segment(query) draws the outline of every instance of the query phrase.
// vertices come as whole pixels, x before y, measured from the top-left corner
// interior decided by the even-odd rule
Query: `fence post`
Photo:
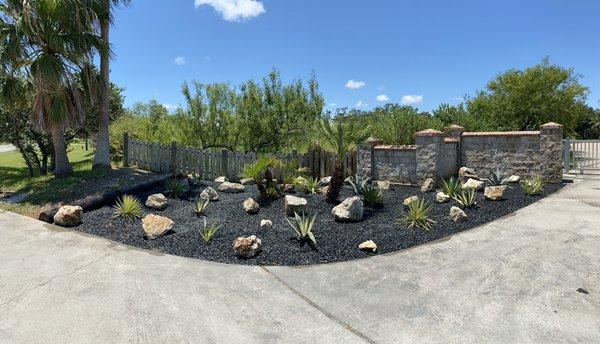
[[[227,178],[231,178],[230,177],[228,174],[228,150],[224,148],[221,151],[221,176],[226,176]]]
[[[416,133],[416,178],[415,183],[420,183],[429,178],[437,179],[441,177],[442,155],[442,146],[444,141],[442,132],[432,129],[427,129]]]
[[[170,166],[170,170],[173,175],[177,175],[177,158],[178,150],[177,143],[178,142],[174,141],[171,143],[171,147]]]
[[[568,174],[570,170],[570,160],[571,142],[570,138],[566,138],[563,142],[563,164],[564,174]]]
[[[552,183],[561,183],[562,179],[562,172],[564,168],[563,160],[563,125],[551,122],[540,126],[540,151],[542,159],[541,171],[540,172],[542,176],[546,178],[547,182]]]
[[[123,135],[123,167],[129,167],[129,136],[128,132],[125,132]]]

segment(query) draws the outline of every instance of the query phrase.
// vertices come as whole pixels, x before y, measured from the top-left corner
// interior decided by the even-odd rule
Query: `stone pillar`
[[[366,143],[362,144],[357,147],[356,162],[357,171],[354,172],[360,176],[366,178],[375,178],[373,171],[374,171],[373,164],[375,163],[374,161],[373,150],[376,145],[382,144],[380,140],[373,138],[369,138]]]
[[[439,179],[441,176],[441,171],[443,163],[442,158],[442,146],[444,143],[443,133],[433,129],[427,129],[416,133],[416,183],[420,183],[429,178]]]
[[[540,155],[541,159],[540,164],[540,175],[549,183],[562,183],[563,161],[563,150],[562,146],[563,140],[563,125],[551,122],[540,126]]]
[[[453,124],[445,128],[445,137],[451,138],[458,139],[460,140],[462,133],[466,132],[465,131],[465,128],[461,126]]]

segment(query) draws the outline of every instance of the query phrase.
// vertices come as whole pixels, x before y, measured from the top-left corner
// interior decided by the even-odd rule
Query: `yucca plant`
[[[201,238],[202,238],[205,243],[209,243],[212,239],[217,233],[222,226],[217,223],[209,224],[207,222],[206,218],[204,218],[203,225],[203,227],[200,233]]]
[[[206,209],[210,203],[210,201],[206,199],[200,198],[198,198],[195,202],[193,206],[194,208],[194,212],[195,212],[197,216],[204,215]]]
[[[134,219],[141,218],[143,212],[142,208],[142,204],[139,199],[133,196],[129,195],[125,195],[117,200],[114,207],[114,217],[119,217],[129,219]]]
[[[316,214],[311,218],[304,214],[300,215],[294,212],[294,216],[293,220],[289,220],[286,216],[286,220],[295,232],[299,239],[303,242],[308,241],[314,245],[318,244],[313,233],[313,226],[316,218]]]
[[[360,197],[367,206],[382,206],[384,203],[385,194],[385,190],[382,189],[375,185],[369,184],[365,184],[361,191]]]
[[[186,189],[185,187],[179,180],[175,179],[172,179],[168,180],[165,187],[167,192],[171,197],[179,199],[183,197],[185,195]]]
[[[418,227],[426,230],[430,230],[435,222],[429,218],[429,214],[431,210],[431,206],[427,204],[425,200],[420,198],[414,201],[409,204],[407,209],[404,213],[403,222],[410,228]]]
[[[320,187],[320,182],[319,178],[314,177],[316,178],[307,178],[301,186],[301,188],[305,193],[315,195],[318,193],[319,185]]]
[[[353,179],[352,177],[347,179],[350,184],[354,194],[357,196],[361,196],[364,190],[368,183],[368,179],[360,177],[359,175],[354,175]]]
[[[457,196],[453,197],[459,204],[460,208],[471,208],[475,206],[476,206],[476,191],[473,189],[463,189]]]
[[[447,195],[451,197],[455,197],[461,192],[462,188],[462,184],[460,180],[456,179],[452,177],[447,180],[442,180],[441,190]]]
[[[540,177],[536,177],[531,179],[527,179],[521,182],[521,186],[523,191],[526,195],[533,196],[538,195],[542,190],[545,184],[544,179]]]
[[[490,176],[489,177],[485,179],[491,186],[500,186],[505,184],[506,183],[503,175],[498,168],[494,171],[490,172]]]

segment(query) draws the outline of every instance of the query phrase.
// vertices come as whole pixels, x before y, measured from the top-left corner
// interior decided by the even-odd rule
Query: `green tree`
[[[454,106],[444,103],[439,105],[439,107],[432,112],[434,118],[441,122],[444,127],[455,124],[462,126],[468,131],[477,131],[486,130],[490,126],[485,122],[486,118],[479,118],[469,113],[465,108],[464,104],[461,104]]]
[[[534,130],[544,123],[552,121],[562,124],[567,134],[572,134],[577,120],[586,109],[585,103],[588,93],[588,88],[579,84],[580,76],[574,73],[573,69],[564,68],[550,63],[549,59],[544,59],[540,64],[521,70],[512,69],[499,75],[488,83],[486,90],[480,92],[473,98],[467,101],[468,112],[477,118],[481,118],[495,130]]]
[[[439,130],[443,126],[441,121],[427,113],[421,113],[415,108],[411,106],[403,106],[396,104],[386,104],[385,106],[376,108],[371,111],[362,114],[362,116],[367,116],[371,129],[371,136],[378,138],[387,144],[401,145],[414,143],[415,139],[415,133],[422,130],[430,128]]]

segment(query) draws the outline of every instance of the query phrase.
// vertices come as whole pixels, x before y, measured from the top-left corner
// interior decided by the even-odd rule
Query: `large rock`
[[[520,176],[516,175],[512,175],[508,177],[505,181],[508,183],[516,183],[520,181]]]
[[[482,190],[484,187],[484,182],[471,178],[469,178],[462,186],[463,189],[469,189]]]
[[[435,186],[435,180],[432,178],[427,178],[422,184],[421,188],[421,192],[423,192],[424,193],[433,191]]]
[[[253,235],[249,237],[239,237],[234,241],[233,246],[234,253],[239,257],[247,259],[253,258],[255,256],[261,251],[261,240]]]
[[[255,180],[251,178],[244,178],[240,180],[240,182],[241,184],[246,186],[247,185],[252,185],[256,184]]]
[[[458,207],[454,206],[452,206],[450,210],[450,216],[454,222],[464,221],[467,219],[467,215],[463,210]]]
[[[243,203],[243,207],[245,211],[249,214],[254,214],[258,213],[260,209],[260,205],[252,198],[247,198]]]
[[[152,240],[160,237],[164,235],[173,228],[174,222],[170,219],[166,217],[161,216],[152,214],[148,214],[147,216],[142,219],[142,226],[144,231],[147,238]]]
[[[65,227],[72,227],[76,226],[80,224],[83,213],[83,209],[79,206],[72,206],[66,205],[62,206],[54,216],[54,224]]]
[[[245,191],[245,186],[241,184],[237,183],[228,182],[226,181],[221,184],[218,188],[218,190],[227,193],[241,193]]]
[[[321,178],[319,184],[323,186],[328,186],[330,184],[332,176],[328,176],[326,177]]]
[[[354,196],[344,200],[343,202],[336,206],[332,209],[332,213],[335,217],[335,221],[350,222],[357,222],[362,220],[363,216],[364,209],[363,202],[358,196]]]
[[[418,196],[414,195],[416,196],[411,196],[407,198],[404,199],[403,204],[406,208],[407,207],[413,202],[414,202],[418,200]]]
[[[284,211],[287,216],[294,216],[294,212],[300,215],[305,212],[307,204],[307,200],[303,198],[290,195],[286,195],[284,201]]]
[[[167,206],[168,199],[163,195],[164,194],[159,193],[158,194],[154,194],[149,196],[146,201],[145,204],[147,207],[158,210],[164,210]]]
[[[445,203],[451,200],[451,196],[448,195],[441,191],[436,194],[436,202],[439,203]]]
[[[200,198],[211,201],[217,201],[219,200],[219,196],[216,190],[215,191],[212,187],[208,187],[202,191],[200,195]]]
[[[506,186],[487,186],[484,191],[484,195],[486,199],[495,201],[496,200],[501,200],[503,197],[504,191],[506,190]]]
[[[478,175],[477,174],[473,169],[466,167],[461,167],[459,170],[458,174],[459,178],[464,179],[472,178],[475,179],[479,179]]]
[[[260,223],[260,227],[263,228],[272,228],[273,226],[273,224],[271,220],[267,219],[262,219]]]
[[[362,243],[358,246],[360,250],[366,251],[370,251],[374,252],[377,250],[377,246],[375,242],[371,240],[369,240]]]
[[[228,181],[228,178],[224,176],[220,176],[215,179],[215,182],[219,183],[223,183]]]

